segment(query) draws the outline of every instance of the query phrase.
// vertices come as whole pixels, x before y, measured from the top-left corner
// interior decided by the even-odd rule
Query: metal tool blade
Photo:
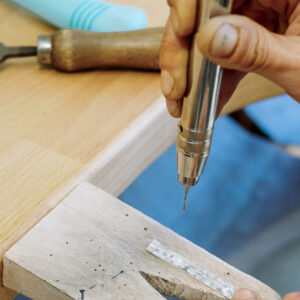
[[[184,198],[183,211],[187,210],[186,209],[186,205],[187,197],[190,185],[189,187],[189,184],[186,184],[185,187],[185,194]]]
[[[0,43],[0,63],[4,61],[5,59],[15,57],[19,57],[36,56],[37,54],[37,47],[32,46],[16,47],[8,47],[6,46],[2,43]]]
[[[204,284],[209,287],[221,293],[225,298],[230,299],[232,298],[236,290],[236,288],[229,283],[220,278],[214,274],[211,273],[205,269],[195,264],[184,257],[163,245],[159,241],[153,240],[149,245],[146,250],[150,253],[164,261],[169,264],[183,271],[190,276]]]

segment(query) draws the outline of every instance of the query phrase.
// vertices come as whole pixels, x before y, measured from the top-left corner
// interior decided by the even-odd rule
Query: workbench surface
[[[0,180],[1,197],[0,216],[0,255],[39,219],[50,208],[47,204],[59,189],[74,176],[98,153],[106,146],[130,123],[160,97],[159,74],[149,72],[117,71],[105,71],[83,72],[73,74],[61,73],[51,69],[42,69],[37,65],[36,58],[25,58],[5,61],[0,67]],[[52,34],[54,29],[23,10],[5,1],[0,1],[0,38],[6,45],[35,45],[38,34]],[[164,25],[168,10],[166,4],[159,0],[136,0],[134,1],[114,1],[119,3],[126,2],[143,7],[149,16],[149,26]]]
[[[37,64],[36,58],[25,58],[5,61],[0,67],[0,223],[0,260],[5,251],[46,214],[72,189],[81,181],[102,168],[103,172],[91,181],[101,187],[101,179],[105,180],[106,170],[101,164],[101,158],[106,156],[105,161],[113,161],[115,167],[119,160],[113,156],[116,152],[109,156],[108,150],[113,144],[116,151],[118,147],[116,140],[128,142],[135,140],[134,129],[141,123],[132,123],[141,117],[148,122],[142,130],[155,127],[159,130],[158,120],[163,117],[169,125],[169,132],[175,132],[175,120],[168,119],[160,91],[159,74],[148,72],[122,71],[98,71],[69,74],[45,68],[41,69]],[[36,45],[37,34],[53,34],[54,29],[23,10],[3,0],[0,3],[0,39],[7,45]],[[272,95],[278,94],[282,91],[264,79],[253,77],[248,80],[255,83],[250,90],[247,81],[241,87],[235,98],[229,105],[229,110]],[[111,2],[132,4],[144,8],[148,15],[149,26],[163,26],[169,13],[165,0],[115,0]],[[144,164],[134,166],[135,171],[123,173],[124,182],[117,188],[112,187],[107,190],[114,194],[120,193],[151,160],[147,160]],[[139,140],[139,146],[147,149],[152,160],[165,150],[173,141],[176,134],[172,133],[168,141],[151,153],[151,143],[146,139]],[[124,156],[135,146],[124,148]],[[114,177],[119,174],[112,174],[111,179],[115,187]],[[128,165],[136,158],[127,158]],[[108,187],[110,179],[106,179]],[[113,166],[109,165],[107,171]]]

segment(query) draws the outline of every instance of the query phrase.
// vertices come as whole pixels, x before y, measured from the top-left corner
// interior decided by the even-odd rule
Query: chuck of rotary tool
[[[223,70],[220,66],[214,64],[202,56],[196,42],[200,28],[212,17],[231,13],[232,0],[197,0],[197,16],[196,25],[190,52],[188,71],[187,90],[183,103],[182,115],[179,125],[179,130],[177,144],[177,163],[178,181],[185,186],[185,201],[190,186],[196,185],[204,171],[210,150],[218,101],[222,78]]]

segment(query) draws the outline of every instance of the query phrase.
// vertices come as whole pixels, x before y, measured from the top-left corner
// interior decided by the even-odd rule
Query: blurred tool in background
[[[8,58],[30,56],[37,56],[38,62],[41,66],[51,66],[61,71],[77,71],[89,69],[94,69],[106,67],[112,67],[151,70],[159,71],[159,52],[160,44],[163,32],[163,28],[152,28],[150,29],[138,30],[126,32],[103,33],[99,33],[67,29],[58,31],[52,35],[42,35],[38,37],[37,46],[25,47],[8,47],[0,43],[0,63]]]
[[[105,1],[93,0],[25,0],[10,0],[38,16],[47,22],[59,28],[71,28],[92,31],[99,31],[103,32],[114,31],[121,31],[142,29],[147,26],[147,18],[145,12],[140,8],[131,6],[117,5]]]

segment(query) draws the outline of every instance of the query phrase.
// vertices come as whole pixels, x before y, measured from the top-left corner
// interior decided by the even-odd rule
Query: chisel
[[[164,28],[153,28],[149,29],[125,32],[103,33],[91,32],[78,30],[66,29],[57,31],[54,35],[39,35],[36,47],[8,47],[0,43],[0,63],[8,58],[30,56],[37,56],[38,63],[43,66],[51,66],[57,70],[69,72],[92,69],[111,67],[151,70],[155,71],[159,70],[159,50]]]

